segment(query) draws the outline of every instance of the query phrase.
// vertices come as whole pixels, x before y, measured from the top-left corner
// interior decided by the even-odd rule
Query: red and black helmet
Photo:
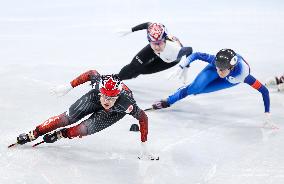
[[[99,87],[100,92],[104,95],[111,97],[114,97],[119,95],[122,90],[122,83],[118,76],[114,75],[101,75],[101,79]]]

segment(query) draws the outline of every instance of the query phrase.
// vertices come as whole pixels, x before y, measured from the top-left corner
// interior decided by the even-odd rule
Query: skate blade
[[[32,147],[35,147],[43,143],[44,143],[44,141],[40,141],[42,142],[39,142],[33,145]]]
[[[9,144],[8,148],[15,147],[17,144],[18,146],[18,143],[14,143],[10,145]]]

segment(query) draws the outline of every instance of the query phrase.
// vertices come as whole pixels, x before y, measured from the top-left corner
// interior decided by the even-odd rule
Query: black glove
[[[165,108],[171,107],[170,106],[167,101],[168,100],[161,100],[157,102],[155,102],[152,106],[152,108],[155,110]]]

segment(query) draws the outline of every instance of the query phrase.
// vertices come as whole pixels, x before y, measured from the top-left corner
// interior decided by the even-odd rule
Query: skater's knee
[[[80,137],[84,136],[89,135],[88,132],[88,128],[84,125],[86,124],[81,123],[73,127],[68,128],[67,131],[67,137],[69,138]]]
[[[87,119],[83,121],[79,124],[81,127],[81,131],[84,132],[85,135],[89,135],[93,134],[97,132],[96,124],[94,120],[92,119]]]

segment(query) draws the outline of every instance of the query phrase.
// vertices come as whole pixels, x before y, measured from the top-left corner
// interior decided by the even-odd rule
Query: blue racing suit
[[[197,60],[201,60],[209,63],[197,76],[192,83],[186,86],[179,89],[173,94],[168,97],[167,101],[169,105],[171,105],[189,95],[195,95],[204,93],[208,93],[228,88],[232,87],[242,82],[249,84],[251,86],[257,90],[262,94],[265,109],[265,113],[270,111],[270,102],[269,93],[268,89],[250,74],[250,68],[246,61],[238,53],[237,56],[238,58],[236,66],[230,71],[229,75],[224,78],[219,77],[215,64],[216,56],[205,53],[196,52],[187,57],[186,61],[183,63],[181,67],[188,67],[193,61]]]

